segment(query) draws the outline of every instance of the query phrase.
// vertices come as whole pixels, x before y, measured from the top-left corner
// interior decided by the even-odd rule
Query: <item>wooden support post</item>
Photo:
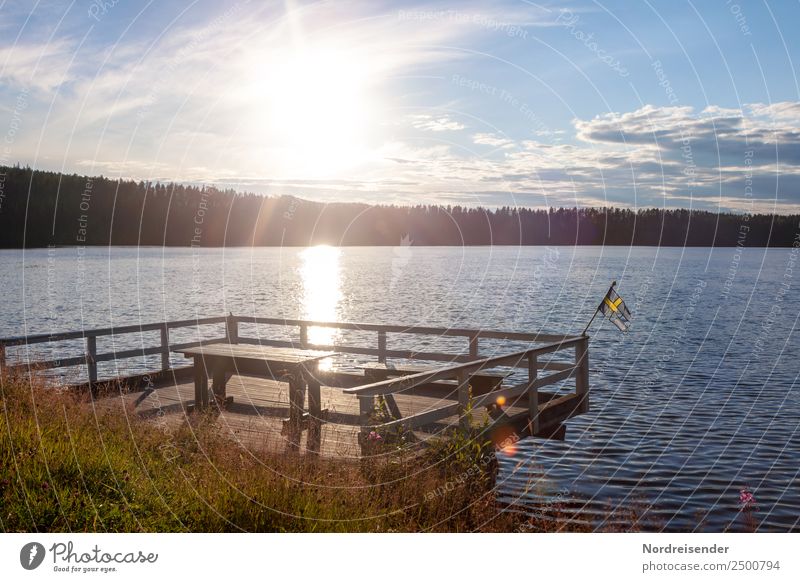
[[[479,334],[474,334],[469,337],[469,351],[470,359],[474,360],[478,359],[479,355]]]
[[[391,394],[387,394],[382,396],[387,409],[392,418],[395,420],[402,418],[400,410],[393,395]]]
[[[201,355],[195,355],[193,359],[194,363],[193,369],[194,373],[195,393],[195,397],[194,410],[201,410],[207,407],[209,403],[208,386],[208,375],[204,357]]]
[[[381,364],[386,362],[386,332],[381,329],[378,333],[378,360]]]
[[[310,376],[307,382],[308,390],[308,409],[309,413],[307,443],[307,449],[313,452],[319,452],[321,445],[321,437],[322,419],[323,413],[321,399],[321,386],[319,380]]]
[[[237,317],[230,313],[226,318],[226,339],[228,343],[235,344],[239,344],[238,325],[238,321]]]
[[[529,418],[530,433],[532,437],[539,432],[539,419],[538,396],[538,389],[536,385],[538,370],[537,355],[528,355],[528,396]]]
[[[221,406],[227,401],[226,387],[227,381],[227,372],[228,372],[225,361],[221,359],[215,359],[211,362],[212,380],[212,389],[217,403]]]
[[[5,345],[0,344],[0,374],[4,374],[6,367],[6,349]]]
[[[469,375],[465,372],[459,371],[457,376],[458,382],[458,405],[459,421],[462,428],[469,429],[469,420],[466,414],[469,404],[470,395],[469,392]]]
[[[300,325],[300,344],[303,349],[308,347],[308,325]]]
[[[579,398],[579,412],[582,413],[588,412],[589,408],[589,370],[588,337],[575,345],[575,363],[578,368],[576,375],[576,393]]]
[[[170,367],[170,359],[169,336],[168,327],[166,323],[160,328],[161,352],[161,370],[168,370]]]
[[[97,355],[97,339],[95,335],[86,336],[86,358],[88,377],[90,385],[96,383],[98,378],[96,357]]]
[[[288,429],[289,441],[289,445],[292,450],[298,450],[302,431],[303,416],[305,405],[306,381],[301,370],[294,370],[291,375],[289,383],[289,425]]]
[[[375,411],[375,396],[358,396],[359,406],[359,415],[360,433],[359,438],[362,454],[364,454],[367,449],[367,443],[368,435],[372,427],[372,417]]]

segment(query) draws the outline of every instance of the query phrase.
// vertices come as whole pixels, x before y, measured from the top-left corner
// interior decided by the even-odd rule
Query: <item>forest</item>
[[[539,209],[516,207],[484,208],[419,204],[411,206],[309,201],[291,196],[267,196],[208,187],[92,177],[35,170],[18,166],[0,166],[0,248],[27,248],[81,245],[218,246],[301,246],[323,244],[349,246],[412,245],[618,245],[791,247],[799,233],[800,215],[715,213],[684,209],[559,208]]]

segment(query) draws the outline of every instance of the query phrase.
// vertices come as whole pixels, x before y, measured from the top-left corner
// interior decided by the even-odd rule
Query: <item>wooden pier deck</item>
[[[373,431],[387,443],[398,433],[404,434],[403,447],[414,448],[454,427],[484,426],[497,444],[527,436],[563,438],[566,420],[589,410],[588,337],[469,329],[437,328],[241,317],[223,317],[0,339],[0,365],[6,367],[47,369],[85,364],[89,381],[84,386],[99,395],[96,405],[121,409],[167,427],[176,427],[201,410],[212,417],[220,433],[248,448],[287,449],[333,457],[358,457],[365,453],[365,442]],[[85,337],[86,349],[84,356],[37,362],[8,361],[6,349],[34,344],[67,341]],[[162,369],[133,377],[98,379],[98,362],[160,354]],[[423,352],[411,349],[391,349],[386,342],[388,333],[397,339],[424,336],[468,339],[465,352]],[[308,329],[326,327],[377,333],[377,347],[345,344],[310,345]],[[98,354],[97,337],[147,332],[160,331],[161,345]],[[171,328],[225,324],[225,336],[182,344],[170,343]],[[299,327],[298,340],[240,337],[239,323]],[[481,339],[526,342],[528,348],[500,350],[493,344],[490,357],[481,356]],[[193,366],[171,367],[171,352],[193,357]],[[362,364],[340,369],[335,361],[339,355],[358,356]],[[294,367],[290,373],[276,368],[276,362]],[[324,352],[329,364],[317,368]],[[568,360],[562,359],[565,350],[573,350]],[[111,390],[98,390],[105,383]]]
[[[289,391],[287,383],[261,378],[234,375],[228,380],[227,393],[233,397],[233,402],[221,408],[212,407],[209,413],[216,416],[215,423],[222,434],[250,449],[263,448],[280,451],[290,447],[288,435],[282,434],[284,422],[289,416]],[[194,404],[194,382],[190,375],[176,381],[164,380],[143,391],[135,391],[102,399],[102,406],[122,408],[155,422],[162,422],[175,428],[192,414],[191,409]],[[361,453],[359,438],[359,401],[343,393],[341,389],[321,386],[322,407],[329,411],[322,427],[319,455],[340,457],[359,457]],[[435,408],[438,404],[438,399],[398,395],[395,400],[405,417]],[[416,431],[415,436],[422,441],[436,435],[435,429],[443,430],[458,423],[457,414],[433,424],[430,432]],[[303,431],[300,447],[301,453],[308,453],[307,441],[308,431]],[[475,412],[475,423],[482,422],[489,414],[483,409]],[[523,406],[514,410],[523,413]]]

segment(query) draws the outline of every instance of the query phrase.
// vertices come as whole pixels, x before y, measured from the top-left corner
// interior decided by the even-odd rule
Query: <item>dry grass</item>
[[[247,450],[217,434],[213,415],[197,415],[168,433],[136,416],[94,405],[86,397],[51,388],[26,378],[3,376],[0,381],[3,424],[0,439],[0,529],[7,531],[470,531],[513,531],[520,517],[497,511],[490,475],[480,475],[441,496],[425,496],[447,481],[450,471],[444,466],[386,454],[357,463]]]
[[[505,511],[495,500],[493,463],[485,463],[485,447],[454,439],[448,444],[417,455],[383,454],[356,462],[247,449],[218,434],[213,413],[193,415],[176,428],[159,427],[129,411],[96,405],[86,396],[45,386],[40,380],[0,375],[2,422],[0,429],[0,531],[216,532],[231,531],[309,532],[526,531],[588,530],[585,526],[544,519],[531,519],[515,511]]]

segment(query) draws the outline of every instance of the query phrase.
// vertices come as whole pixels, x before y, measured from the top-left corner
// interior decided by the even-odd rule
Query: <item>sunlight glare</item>
[[[354,50],[346,50],[333,47],[306,47],[284,54],[267,64],[253,90],[265,100],[267,106],[258,125],[270,137],[287,149],[291,158],[301,165],[307,174],[320,175],[347,169],[357,163],[365,150],[365,136],[370,107],[367,95],[368,65]]]
[[[336,321],[338,317],[338,309],[341,298],[340,281],[340,261],[341,249],[326,245],[305,248],[300,254],[301,259],[300,274],[304,290],[301,307],[303,319],[322,321]],[[308,340],[310,344],[332,344],[337,335],[337,329],[316,327],[308,329]]]

